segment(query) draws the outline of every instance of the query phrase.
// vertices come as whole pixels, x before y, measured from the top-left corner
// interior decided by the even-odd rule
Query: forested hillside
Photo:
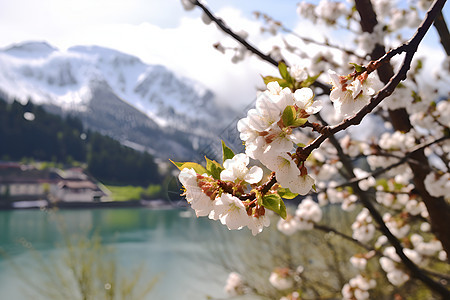
[[[9,103],[0,98],[0,159],[17,161],[26,158],[43,161],[50,161],[69,164],[75,161],[87,163],[87,169],[94,177],[106,183],[139,185],[146,186],[152,183],[160,183],[160,178],[157,165],[150,154],[137,151],[123,145],[111,138],[96,132],[85,130],[80,120],[69,115],[63,118],[46,112],[41,106],[32,104],[30,101],[24,105],[16,101]]]

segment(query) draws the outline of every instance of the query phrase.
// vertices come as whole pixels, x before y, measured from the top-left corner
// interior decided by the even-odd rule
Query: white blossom
[[[404,220],[397,218],[392,217],[390,213],[385,213],[383,216],[383,220],[388,228],[394,236],[395,236],[400,239],[404,237],[409,233],[410,227]]]
[[[308,74],[306,68],[296,64],[291,67],[290,67],[289,71],[291,76],[295,79],[296,82],[302,82],[308,78]]]
[[[297,229],[298,223],[296,218],[288,216],[290,217],[283,219],[281,217],[277,224],[277,229],[281,232],[286,235],[291,235],[297,231]]]
[[[220,179],[226,181],[226,180],[231,181],[237,181],[235,180],[245,181],[249,183],[258,183],[262,179],[263,173],[262,169],[256,166],[252,166],[250,170],[246,167],[249,163],[249,158],[245,153],[240,153],[235,155],[232,159],[228,159],[223,163],[224,169],[220,174]]]
[[[247,225],[250,230],[251,230],[253,235],[255,236],[259,233],[262,232],[263,228],[266,227],[270,226],[270,218],[266,215],[262,215],[264,216],[257,216],[259,217],[251,216],[250,218]]]
[[[225,225],[231,230],[240,229],[249,224],[249,217],[243,202],[236,197],[231,195],[227,193],[224,193],[214,201],[213,213],[209,217],[216,220],[219,219],[223,225]]]
[[[317,7],[313,4],[305,2],[301,2],[297,4],[297,12],[299,15],[312,21],[315,22],[317,18],[315,12],[315,7]]]
[[[326,23],[333,24],[337,21],[338,18],[347,13],[347,9],[344,3],[327,0],[321,0],[315,9],[315,13],[318,17],[319,18],[325,21]]]
[[[344,299],[351,299],[364,300],[369,299],[369,294],[368,290],[374,288],[376,284],[375,280],[366,278],[361,275],[358,275],[350,280],[349,283],[345,284],[341,291]]]
[[[231,272],[228,276],[226,284],[224,288],[225,292],[229,295],[232,296],[236,296],[245,294],[245,289],[242,278],[240,274],[235,272]]]
[[[300,110],[304,110],[308,115],[311,115],[317,113],[321,110],[323,106],[320,100],[313,101],[314,95],[313,91],[309,88],[303,88],[296,90],[294,93],[295,104]]]
[[[319,205],[315,202],[309,197],[303,199],[301,203],[299,204],[297,209],[295,213],[297,220],[297,226],[298,230],[309,230],[313,228],[314,224],[320,221],[322,217],[322,211]]]
[[[210,196],[206,195],[203,190],[199,187],[197,178],[198,174],[191,168],[184,168],[179,175],[179,180],[183,185],[186,191],[185,192],[186,199],[187,201],[195,211],[197,217],[201,216],[205,216],[209,215],[212,210],[214,206],[213,199],[210,198]],[[209,179],[213,179],[205,176],[206,185],[208,180]]]
[[[361,180],[358,182],[358,186],[362,189],[360,190],[366,191],[371,187],[373,187],[376,183],[376,181],[374,177],[372,176],[368,176],[371,174],[359,168],[355,168],[354,171],[356,178],[361,179],[363,180]],[[363,178],[367,178],[366,179],[362,179]]]
[[[280,185],[285,188],[289,188],[291,192],[300,194],[301,195],[305,195],[310,192],[315,182],[313,178],[307,174],[302,176],[300,171],[294,160],[286,153],[282,153],[277,156],[273,157],[265,157],[262,161],[268,168],[276,173],[276,178]]]
[[[181,3],[183,7],[186,11],[189,11],[195,8],[195,3],[194,5],[193,1],[189,0],[181,0]]]
[[[353,235],[352,233],[353,238],[363,243],[369,242],[373,237],[375,232],[375,227],[372,222],[372,218],[367,208],[363,208],[361,212],[357,215],[355,222],[353,223],[351,227],[353,231]]]
[[[276,270],[271,273],[269,279],[270,284],[273,286],[278,290],[286,290],[290,288],[294,285],[294,280],[290,277],[288,272],[283,269],[279,270]]]
[[[433,172],[430,172],[426,177],[424,181],[425,187],[429,194],[434,197],[439,197],[444,196],[445,198],[449,198],[450,196],[450,173],[445,173],[441,175],[439,175]]]
[[[367,259],[365,257],[353,256],[350,259],[350,263],[356,268],[360,270],[364,270],[367,264]]]
[[[357,112],[369,102],[370,98],[382,87],[381,83],[374,72],[370,73],[365,79],[359,76],[356,80],[351,80],[344,76],[340,76],[335,72],[331,70],[328,71],[333,87],[330,96],[330,100],[332,101],[337,113],[345,117],[352,115]]]

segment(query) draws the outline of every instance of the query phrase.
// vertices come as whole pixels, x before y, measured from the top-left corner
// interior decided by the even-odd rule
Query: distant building
[[[17,163],[5,162],[0,162],[0,201],[5,202],[35,200],[47,199],[50,202],[83,202],[102,201],[109,200],[110,192],[103,185],[95,183],[89,176],[85,174],[81,168],[74,168],[66,170],[54,169],[39,170],[34,167]]]
[[[59,201],[70,202],[82,202],[101,201],[102,197],[106,196],[106,193],[101,190],[96,184],[91,181],[87,180],[61,180],[52,191],[52,195]]]
[[[52,176],[49,171],[41,171],[26,165],[13,162],[6,162],[0,161],[0,201],[17,201],[46,199],[51,186],[57,184],[58,180],[57,176]]]

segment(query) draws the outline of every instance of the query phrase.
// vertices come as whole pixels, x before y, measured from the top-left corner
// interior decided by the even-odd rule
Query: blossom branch
[[[382,100],[391,95],[397,86],[401,81],[406,79],[406,74],[410,67],[414,55],[420,43],[432,24],[434,19],[445,3],[445,0],[436,0],[436,2],[428,12],[426,18],[419,27],[413,37],[407,42],[395,49],[389,52],[375,62],[369,63],[369,66],[374,64],[378,66],[399,53],[406,52],[406,55],[399,70],[377,94],[371,98],[369,103],[353,116],[345,119],[340,123],[334,126],[329,126],[327,132],[324,132],[311,143],[305,147],[297,149],[297,155],[299,155],[299,159],[307,158],[311,153],[312,151],[316,149],[330,136],[339,132],[353,125],[357,125],[361,123],[362,119],[380,104]]]
[[[247,40],[236,33],[229,27],[228,27],[224,21],[213,14],[211,10],[199,1],[197,0],[191,0],[193,4],[199,7],[222,31],[230,36],[242,45],[249,51],[257,56],[264,61],[269,63],[278,68],[279,62],[274,59],[270,54],[265,54],[253,45],[248,42]],[[320,88],[325,92],[330,90],[329,84],[328,85],[316,80],[313,85]]]
[[[277,67],[278,67],[278,61],[277,61],[269,55],[263,53],[258,49],[254,46],[247,42],[247,40],[237,34],[229,27],[226,24],[223,20],[217,17],[212,13],[210,9],[205,6],[204,4],[197,0],[192,0],[192,3],[200,8],[213,22],[217,24],[222,31],[229,35],[241,44],[248,50],[259,57],[263,60]]]
[[[449,30],[446,23],[443,15],[441,11],[436,18],[434,23],[433,24],[437,31],[440,37],[440,41],[443,47],[446,52],[447,56],[450,56],[450,35]]]
[[[374,249],[367,245],[355,239],[350,236],[339,231],[335,229],[325,225],[314,224],[314,229],[315,229],[326,232],[332,232],[337,235],[349,241],[350,241],[367,250],[370,251],[374,250]]]
[[[359,182],[367,179],[371,177],[376,177],[382,174],[387,172],[392,169],[401,165],[409,161],[411,156],[415,153],[415,152],[420,151],[434,144],[435,144],[439,143],[448,139],[450,139],[450,136],[445,136],[425,144],[418,145],[415,147],[410,151],[404,154],[404,155],[399,161],[388,166],[374,171],[368,175],[364,177],[360,178],[354,178],[350,180],[349,181],[337,186],[334,188],[338,188],[348,186]],[[420,162],[413,162],[417,164]]]
[[[315,44],[321,46],[332,48],[353,56],[354,56],[360,59],[365,60],[370,56],[366,55],[365,57],[357,54],[353,51],[337,45],[329,43],[328,39],[324,42],[321,42],[310,38],[301,36],[293,31],[283,26],[280,28],[285,32],[291,34],[296,37],[303,41],[304,43],[308,43]]]
[[[275,172],[272,172],[270,176],[268,181],[262,185],[256,188],[263,195],[269,192],[269,191],[276,182]],[[254,200],[256,197],[256,192],[254,191],[251,192],[240,196],[239,199],[244,201],[247,200]]]

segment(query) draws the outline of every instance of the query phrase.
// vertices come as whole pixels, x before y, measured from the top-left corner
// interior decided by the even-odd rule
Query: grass
[[[150,185],[146,188],[138,186],[114,186],[108,185],[106,186],[112,193],[112,197],[113,201],[125,201],[145,199],[154,199],[160,197],[161,191],[161,185]]]

